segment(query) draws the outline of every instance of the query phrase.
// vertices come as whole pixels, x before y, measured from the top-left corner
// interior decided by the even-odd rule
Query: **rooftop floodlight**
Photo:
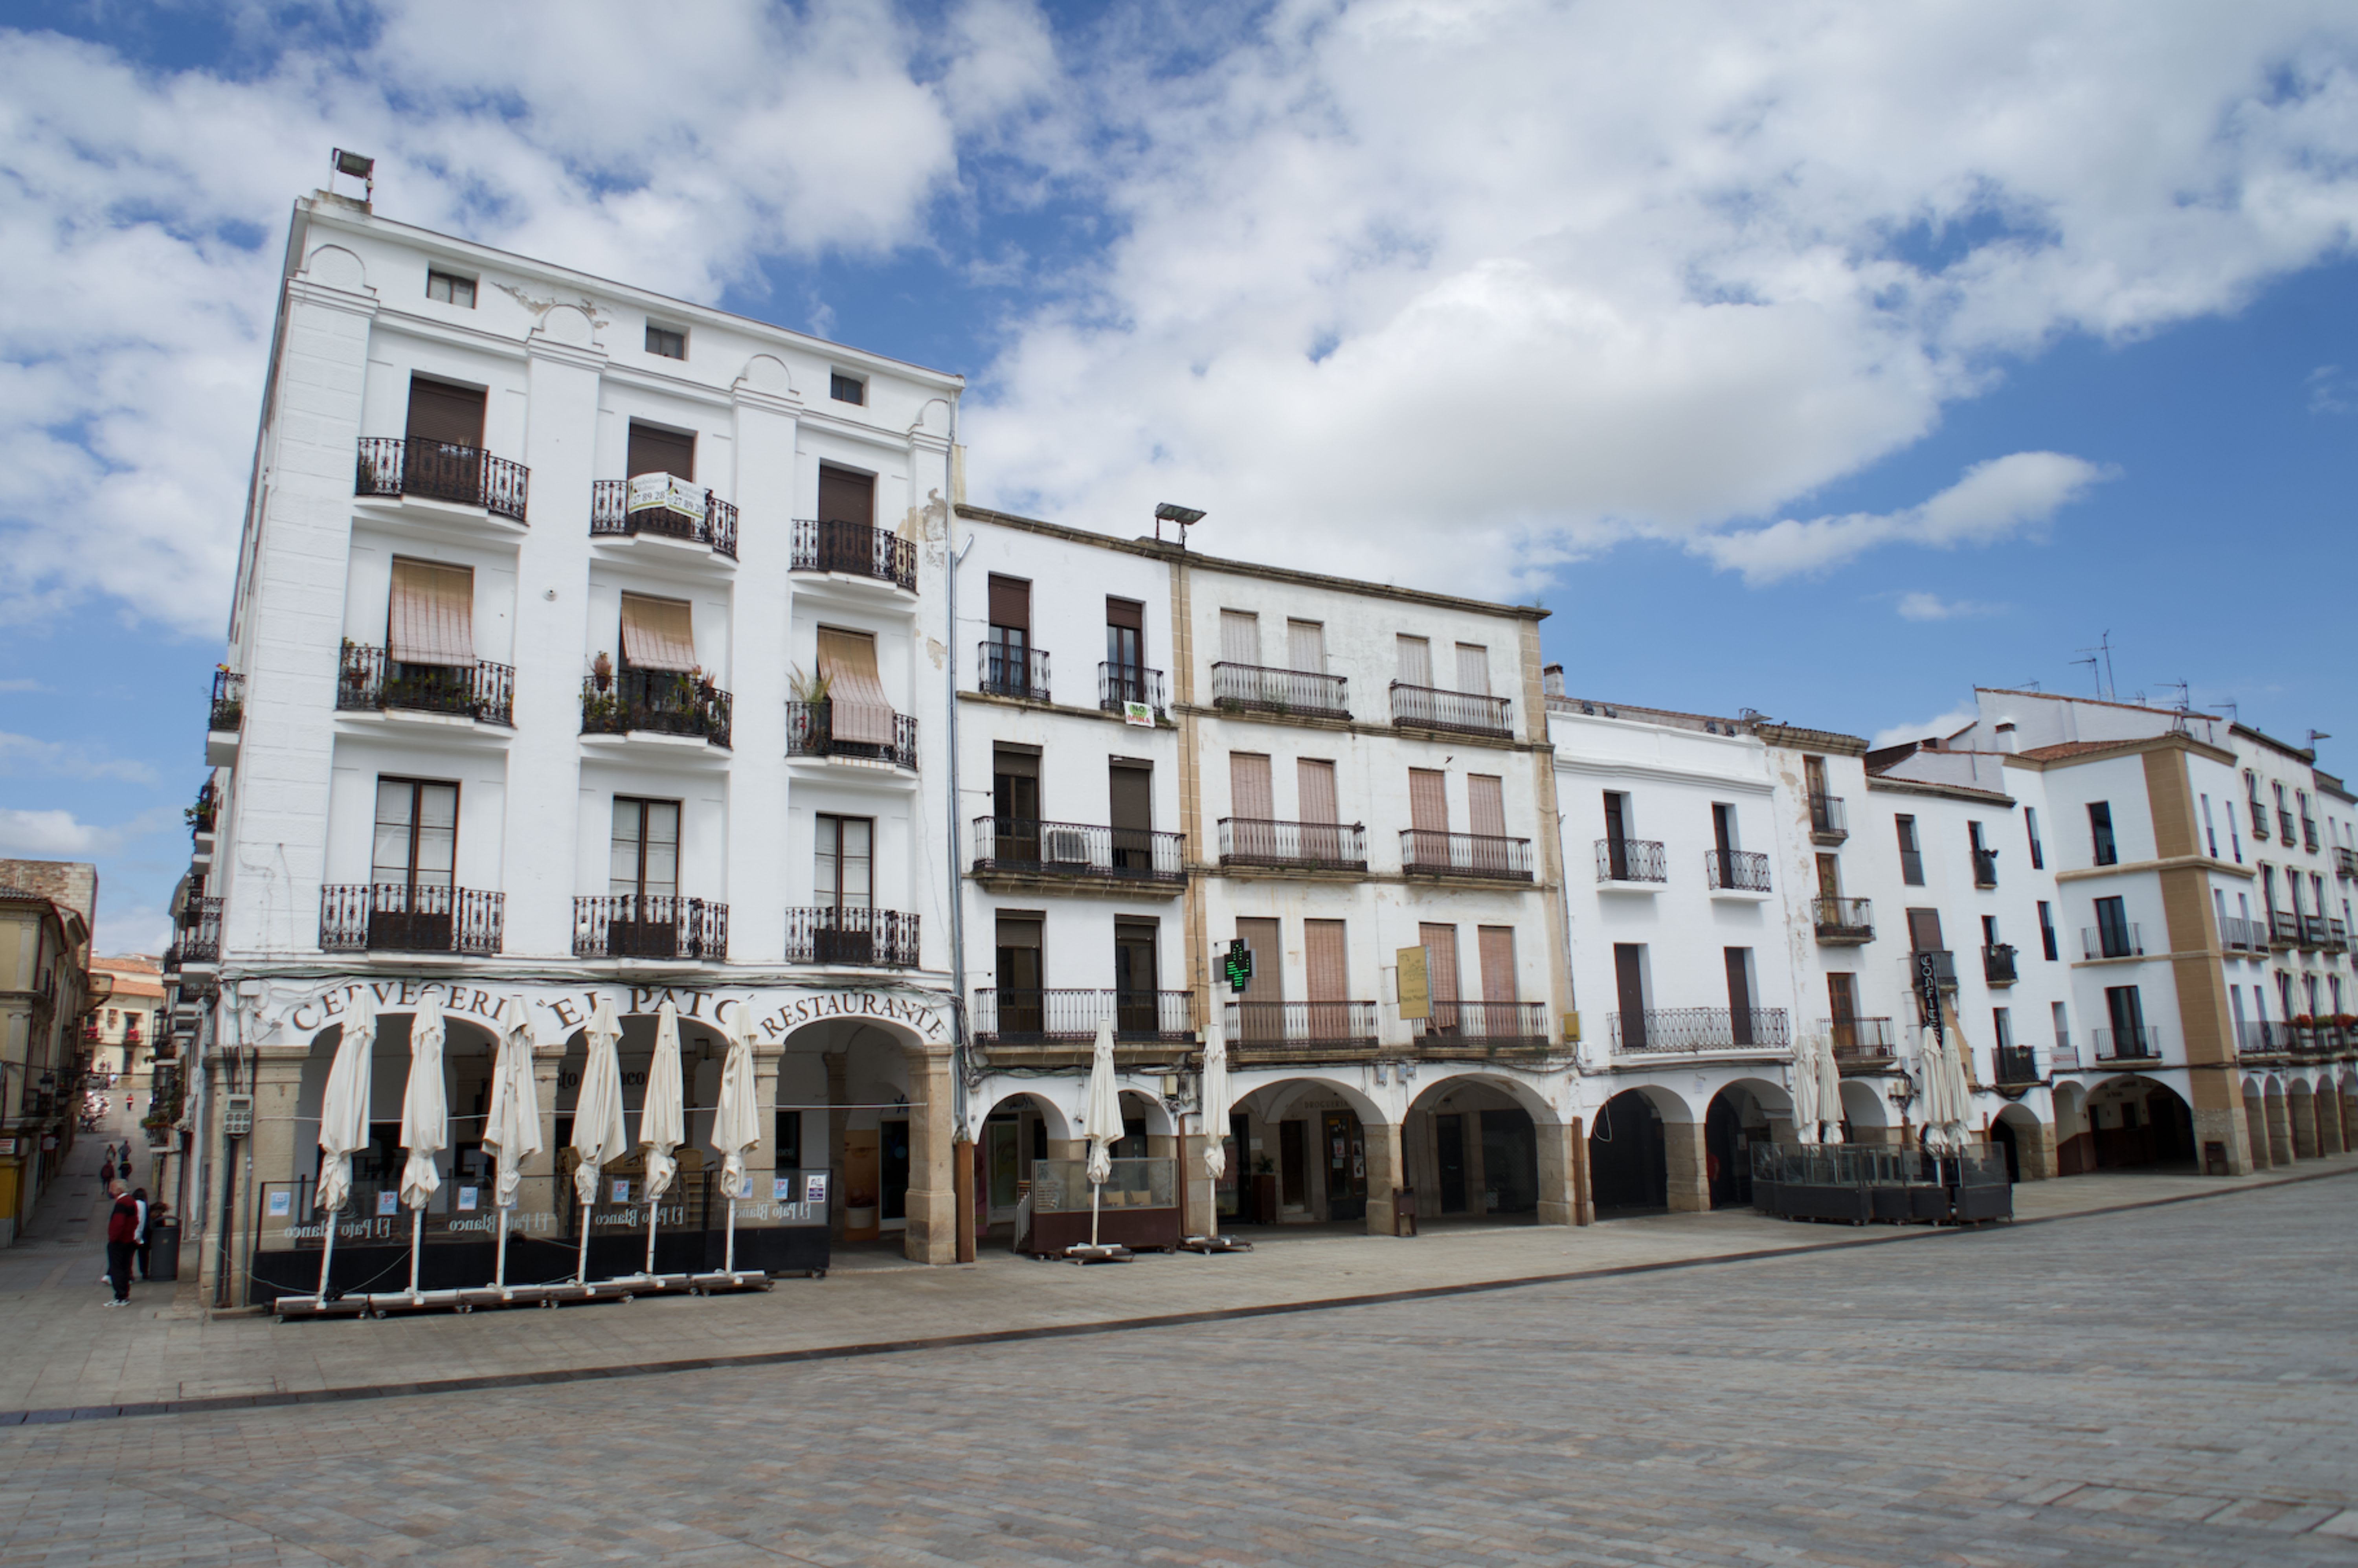
[[[1167,502],[1156,505],[1154,515],[1157,523],[1156,536],[1158,542],[1162,542],[1163,535],[1162,524],[1166,522],[1174,523],[1177,526],[1179,547],[1185,548],[1185,529],[1199,521],[1206,514],[1203,510],[1188,508]]]
[[[373,177],[374,161],[373,157],[339,148],[332,151],[331,176],[338,174],[362,178],[364,183],[365,200],[373,203]]]

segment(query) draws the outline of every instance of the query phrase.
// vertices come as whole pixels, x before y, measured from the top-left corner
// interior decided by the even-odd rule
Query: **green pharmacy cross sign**
[[[1231,941],[1225,954],[1223,964],[1224,977],[1234,993],[1240,995],[1246,990],[1253,974],[1253,958],[1251,951],[1241,937]]]

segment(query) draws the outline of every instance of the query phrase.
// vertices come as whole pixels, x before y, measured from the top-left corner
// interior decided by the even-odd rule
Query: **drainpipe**
[[[964,935],[960,814],[962,801],[957,673],[958,570],[967,550],[952,550],[957,500],[956,489],[957,399],[949,400],[943,499],[945,510],[945,555],[948,564],[946,676],[946,714],[948,745],[947,827],[951,936],[953,954],[953,1046],[952,1102],[954,1117],[953,1151],[957,1148],[968,1125],[967,1078],[969,1052],[965,989],[966,970]],[[960,1226],[971,1225],[971,1214],[959,1216]]]

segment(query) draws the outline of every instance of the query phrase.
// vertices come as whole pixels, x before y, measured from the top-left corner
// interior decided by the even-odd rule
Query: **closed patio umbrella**
[[[504,1257],[510,1212],[515,1206],[520,1189],[522,1162],[543,1152],[533,1058],[534,1033],[528,1005],[520,995],[508,996],[503,1016],[508,1021],[497,1048],[482,1146],[496,1161],[493,1196],[500,1214],[494,1286],[504,1291]]]
[[[1791,1089],[1793,1126],[1797,1141],[1804,1145],[1814,1145],[1819,1140],[1819,1083],[1815,1062],[1819,1038],[1815,1034],[1804,1033],[1798,1036],[1791,1070]]]
[[[1111,1175],[1111,1145],[1122,1136],[1122,1119],[1115,1076],[1112,1019],[1101,1018],[1097,1036],[1084,1107],[1088,1149],[1086,1171],[1092,1186],[1092,1229],[1090,1249],[1098,1250],[1102,1187]]]
[[[323,1096],[318,1141],[323,1155],[316,1204],[323,1216],[324,1240],[319,1293],[323,1300],[328,1294],[337,1214],[351,1198],[352,1155],[367,1146],[373,1057],[376,1022],[373,994],[364,983],[358,987],[352,1008],[347,1012]]]
[[[411,1209],[413,1217],[409,1294],[417,1298],[422,1231],[422,1211],[441,1185],[435,1160],[448,1141],[448,1106],[444,1077],[444,1044],[447,1032],[439,1002],[430,990],[422,995],[410,1026],[411,1062],[404,1097],[400,1140],[407,1154],[400,1187],[401,1201]]]
[[[1926,1151],[1939,1156],[1957,1152],[1963,1144],[1969,1097],[1954,1046],[1928,1029],[1924,1031],[1919,1055],[1919,1089],[1923,1119],[1922,1143]]]
[[[1215,1183],[1225,1173],[1226,1157],[1222,1130],[1229,1112],[1227,1050],[1219,1021],[1208,1022],[1205,1033],[1204,1062],[1200,1088],[1201,1114],[1205,1141],[1204,1161],[1206,1176]]]
[[[590,1225],[602,1167],[628,1152],[617,1048],[621,1029],[610,999],[600,997],[585,1032],[587,1053],[575,1115],[572,1145],[579,1160],[574,1177],[581,1211],[581,1226],[577,1265],[577,1282],[586,1282],[586,1260]]]
[[[678,1022],[675,1004],[666,999],[659,1008],[656,1037],[642,1108],[640,1141],[644,1150],[648,1213],[648,1238],[645,1273],[654,1274],[657,1200],[670,1188],[678,1169],[672,1153],[685,1140],[685,1113]]]
[[[753,1065],[754,1021],[750,1001],[741,1001],[727,1026],[728,1046],[721,1071],[712,1132],[713,1146],[721,1158],[721,1178],[729,1206],[723,1269],[733,1273],[734,1220],[738,1197],[745,1186],[747,1153],[760,1143],[761,1133]]]
[[[1820,1142],[1837,1145],[1844,1141],[1842,1126],[1844,1112],[1839,1069],[1831,1035],[1821,1034],[1816,1037],[1814,1070],[1817,1080],[1817,1097],[1821,1127]]]

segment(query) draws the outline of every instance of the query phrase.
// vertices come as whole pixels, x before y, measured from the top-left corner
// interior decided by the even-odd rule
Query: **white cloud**
[[[1763,528],[1695,537],[1686,547],[1723,568],[1741,570],[1747,583],[1757,585],[1800,574],[1827,571],[1877,546],[1898,543],[1941,547],[1989,544],[2040,524],[2107,475],[2106,470],[2082,460],[2052,452],[2027,452],[1974,465],[1954,484],[1919,505],[1891,514],[1854,514],[1806,521],[1783,520]]]
[[[93,755],[88,747],[74,743],[49,741],[0,730],[0,774],[52,776],[91,780],[114,779],[127,782],[153,784],[158,781],[156,769],[146,762]]]
[[[1931,592],[1918,590],[1901,594],[1896,605],[1897,612],[1904,619],[1916,622],[1937,622],[1956,619],[1986,617],[2005,613],[2006,606],[1996,603],[1962,600],[1945,600]]]
[[[0,856],[31,859],[88,859],[113,854],[130,841],[173,825],[180,817],[178,809],[158,806],[114,827],[83,823],[71,810],[0,807]]]
[[[2304,381],[2309,393],[2308,406],[2311,413],[2340,414],[2352,412],[2358,403],[2353,403],[2348,382],[2338,364],[2326,364],[2316,367]]]
[[[1869,741],[1871,750],[1898,745],[1931,738],[1944,739],[1974,722],[1978,715],[1972,705],[1964,704],[1919,723],[1892,726],[1877,731]]]
[[[97,915],[96,947],[113,956],[141,954],[160,957],[172,942],[172,923],[168,910],[146,905],[128,908],[113,908],[103,897]]]
[[[30,677],[0,679],[0,694],[32,693],[49,689],[38,680]]]

